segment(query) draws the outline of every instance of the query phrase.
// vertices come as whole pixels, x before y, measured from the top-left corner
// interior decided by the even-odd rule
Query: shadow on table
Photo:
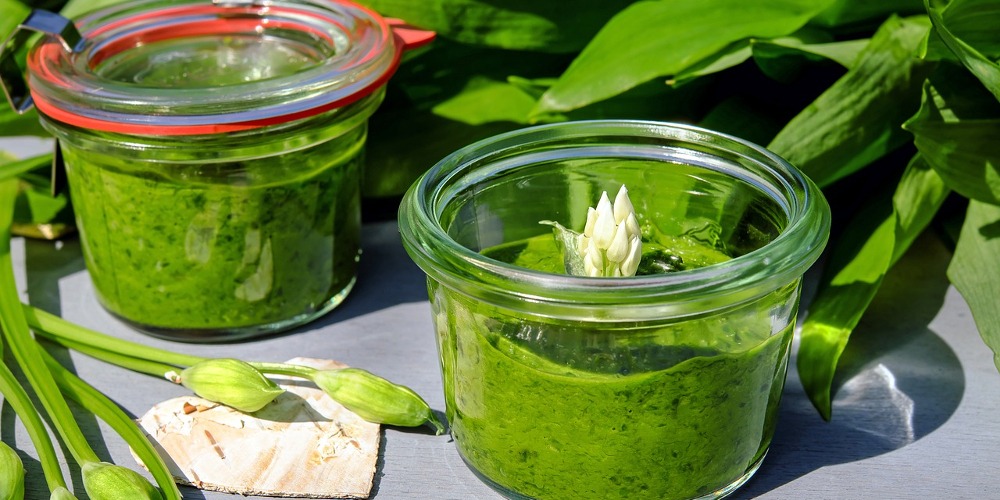
[[[395,220],[364,225],[362,229],[362,253],[359,266],[357,283],[343,304],[322,318],[304,328],[312,329],[319,328],[401,304],[428,300],[425,275],[408,256],[402,245]],[[430,317],[429,307],[427,321]]]
[[[924,437],[945,423],[957,409],[965,390],[965,378],[960,360],[949,346],[927,327],[941,309],[948,284],[945,274],[949,255],[936,239],[923,238],[915,244],[925,246],[915,255],[904,258],[885,278],[881,290],[852,336],[838,366],[831,422],[823,421],[806,396],[792,362],[790,367],[775,436],[768,456],[754,478],[736,493],[732,498],[752,498],[777,488],[824,466],[859,461],[899,449]]]

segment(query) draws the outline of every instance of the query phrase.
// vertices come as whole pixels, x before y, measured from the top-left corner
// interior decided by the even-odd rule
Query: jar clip
[[[35,9],[29,15],[7,38],[0,47],[0,84],[7,100],[11,106],[17,113],[22,114],[31,109],[33,102],[27,84],[24,79],[23,72],[17,63],[15,57],[26,37],[20,36],[26,31],[32,31],[44,33],[55,37],[67,52],[75,52],[82,44],[82,37],[71,20],[58,14],[43,10]]]

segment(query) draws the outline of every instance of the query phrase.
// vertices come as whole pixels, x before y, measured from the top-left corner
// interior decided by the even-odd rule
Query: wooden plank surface
[[[885,285],[857,331],[847,354],[831,422],[823,422],[806,399],[794,370],[789,372],[776,438],[758,475],[730,498],[812,499],[1000,498],[1000,379],[963,299],[943,278],[949,252],[933,235],[924,235],[886,279]],[[437,410],[443,410],[443,396],[423,274],[403,252],[394,220],[364,225],[363,254],[358,285],[341,307],[314,323],[282,335],[229,345],[191,345],[149,338],[116,321],[96,303],[76,239],[56,243],[15,239],[13,247],[17,276],[23,299],[75,322],[120,337],[193,354],[273,361],[300,356],[335,359],[413,387]],[[496,499],[501,497],[478,480],[463,463],[448,436],[434,436],[427,432],[386,429],[383,434],[373,499]],[[159,401],[186,394],[182,387],[97,362],[79,354],[63,354],[75,371],[137,417]],[[21,451],[28,473],[27,498],[49,498],[28,437],[7,404],[0,412],[0,437]],[[124,443],[106,426],[80,413],[80,423],[103,459],[130,466],[135,465]],[[24,155],[45,147],[43,142],[2,139],[0,147]],[[237,496],[183,487],[186,499],[229,499]],[[66,465],[67,477],[82,491],[78,469]]]

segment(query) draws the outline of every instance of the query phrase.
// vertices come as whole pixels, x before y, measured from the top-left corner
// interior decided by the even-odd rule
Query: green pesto
[[[792,300],[794,284],[756,302],[722,314],[676,322],[601,329],[591,325],[535,318],[471,299],[431,281],[431,295],[438,321],[448,418],[459,451],[476,471],[501,487],[538,499],[614,498],[682,499],[707,495],[736,481],[761,460],[773,435],[777,408],[784,381],[791,337],[791,326],[772,335],[768,311]],[[482,252],[489,256],[546,271],[558,267],[533,252],[546,246],[541,240],[521,242]],[[673,254],[684,253],[687,261],[713,261],[719,254],[704,247],[704,255],[696,256],[695,247],[682,244]],[[525,250],[524,259],[519,258],[518,247]]]
[[[366,127],[361,126],[339,137],[313,147],[241,161],[209,163],[143,161],[63,145],[64,155],[87,267],[102,304],[113,313],[146,330],[156,332],[223,332],[285,322],[326,309],[333,297],[345,294],[355,280],[360,230],[360,168]]]

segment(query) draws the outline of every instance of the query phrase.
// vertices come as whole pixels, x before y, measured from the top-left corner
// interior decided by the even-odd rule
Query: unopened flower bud
[[[619,224],[616,230],[615,235],[611,243],[606,252],[606,256],[608,261],[615,264],[619,263],[628,255],[629,245],[629,239],[625,224]]]
[[[588,211],[586,224],[584,229],[583,234],[588,237],[592,237],[594,233],[594,229],[598,216],[597,210],[592,207],[588,207]]]
[[[4,443],[0,442],[0,499],[22,500],[24,497],[24,486],[25,472],[22,461],[18,455],[14,450]]]
[[[393,383],[364,370],[355,368],[346,368],[335,370],[318,370],[313,377],[313,382],[329,396],[349,410],[369,422],[392,425],[413,427],[429,423],[439,435],[445,429],[426,402],[414,391],[404,386]]]
[[[630,215],[634,215],[634,208],[628,196],[626,187],[622,185],[614,201],[614,215],[616,224],[620,224]]]
[[[625,220],[625,226],[630,236],[641,236],[641,229],[637,220],[634,213],[629,213]]]
[[[638,236],[633,236],[630,242],[628,255],[626,257],[620,264],[622,275],[627,276],[634,276],[638,268],[641,258],[642,251],[641,238]]]
[[[81,466],[84,487],[89,497],[94,500],[129,499],[142,500],[163,499],[158,490],[147,480],[136,472],[128,468],[105,462],[87,462]]]
[[[180,376],[182,384],[200,397],[226,405],[243,412],[253,412],[262,408],[285,391],[248,363],[237,359],[227,358],[218,358],[205,360],[183,370]]]

